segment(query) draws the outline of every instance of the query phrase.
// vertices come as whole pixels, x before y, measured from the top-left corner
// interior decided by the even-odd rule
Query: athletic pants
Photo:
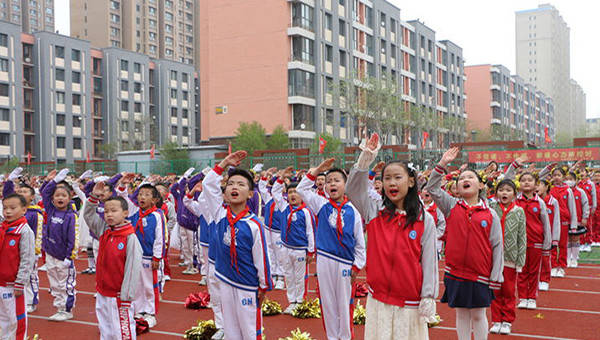
[[[27,305],[38,305],[39,301],[39,279],[37,265],[37,256],[33,266],[33,271],[32,271],[29,279],[26,283],[24,289],[25,300]]]
[[[194,245],[194,231],[181,227],[180,226],[181,244],[181,252],[184,258],[185,265],[191,266],[193,265]]]
[[[50,287],[50,291],[54,299],[53,306],[61,311],[71,312],[75,304],[76,294],[75,288],[76,284],[76,272],[72,259],[68,265],[61,260],[56,259],[51,255],[47,253],[46,257],[47,275]]]
[[[551,258],[550,260],[551,255],[551,251],[547,250],[549,251],[542,251],[541,263],[540,274],[540,282],[544,282],[549,283],[551,279]]]
[[[208,252],[208,246],[201,245],[199,254],[198,258],[200,266],[200,272],[202,276],[207,276],[209,271]]]
[[[306,295],[306,281],[307,277],[306,275],[307,271],[306,250],[299,250],[288,248],[284,246],[281,252],[285,254],[283,257],[283,266],[286,284],[288,301],[290,304],[295,303],[301,303],[304,299]]]
[[[228,315],[224,320],[224,325],[225,339],[230,340],[256,340],[262,338],[262,320],[261,309],[257,302],[257,290],[247,290],[234,287],[224,282],[220,282],[219,289],[223,310],[223,315]]]
[[[495,292],[495,298],[491,303],[492,322],[505,322],[512,323],[515,319],[516,298],[515,294],[517,273],[515,268],[505,267],[503,271],[504,281],[501,285],[501,289]]]
[[[537,244],[532,246],[528,246],[526,252],[526,261],[521,273],[518,274],[518,295],[520,299],[537,299],[540,276],[540,269],[542,262],[542,253],[541,244]]]
[[[25,296],[15,297],[14,294],[14,287],[10,286],[0,286],[0,340],[25,340],[27,337],[27,317],[25,305]]]
[[[152,257],[143,257],[142,262],[142,269],[140,273],[140,282],[132,305],[134,310],[135,314],[139,314],[144,313],[152,315],[156,315],[158,311],[158,305],[160,296],[159,293],[160,285],[158,279],[158,270],[152,270]]]
[[[98,293],[96,297],[95,309],[100,331],[100,340],[136,340],[136,324],[134,318],[133,307],[131,306],[131,302],[125,302],[115,297],[106,297],[99,293]]]
[[[317,255],[316,265],[323,322],[328,340],[346,340],[352,338],[353,319],[351,313],[353,309],[353,302],[351,278],[352,270],[352,265],[340,262],[329,258],[323,255]]]
[[[552,268],[560,267],[565,269],[567,265],[567,251],[568,235],[568,231],[569,227],[568,222],[561,222],[560,240],[559,241],[558,248],[553,248],[551,254],[552,254],[551,259]]]
[[[273,230],[268,230],[266,234],[268,239],[267,242],[272,276],[284,276],[283,263],[283,257],[286,255],[283,251],[283,245],[281,241],[281,232]]]
[[[217,329],[223,329],[223,313],[221,300],[220,295],[220,285],[222,284],[219,279],[215,275],[215,268],[214,263],[209,261],[207,266],[208,270],[208,289],[210,297],[210,303],[214,316],[215,325]]]

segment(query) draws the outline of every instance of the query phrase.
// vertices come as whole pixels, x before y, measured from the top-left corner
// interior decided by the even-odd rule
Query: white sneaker
[[[292,303],[284,310],[283,314],[286,314],[291,315],[293,311],[296,307],[296,304],[294,303]]]
[[[283,279],[278,279],[275,285],[275,289],[279,290],[283,290],[285,288],[285,284]]]
[[[208,285],[207,284],[207,280],[205,275],[199,282],[199,285],[204,286]]]
[[[223,340],[225,335],[223,329],[218,329],[216,333],[212,336],[211,340]]]
[[[537,304],[535,299],[529,299],[527,303],[526,309],[533,310],[537,309]]]
[[[558,269],[558,267],[556,268],[552,268],[551,271],[551,277],[559,277],[558,274],[559,267]]]
[[[182,272],[182,274],[187,275],[194,275],[199,273],[198,269],[193,267],[190,267],[188,268]]]
[[[502,323],[496,322],[497,323],[493,323],[492,327],[491,327],[489,332],[494,334],[498,334],[500,331],[500,330]]]
[[[145,320],[148,322],[148,326],[149,328],[153,328],[157,323],[157,321],[154,315],[147,314],[143,316],[144,320]]]
[[[134,320],[135,319],[143,318],[144,314],[140,313],[136,313],[134,316]]]
[[[578,260],[576,259],[574,259],[571,264],[572,266],[572,268],[577,268],[578,266]]]
[[[571,259],[567,259],[567,268],[572,268],[572,261]]]
[[[37,269],[40,271],[46,272],[47,271],[47,267],[45,263],[44,265],[43,265]]]
[[[177,264],[179,265],[177,266],[182,267],[186,267],[188,264],[184,261],[181,262]]]
[[[60,311],[50,317],[49,318],[50,321],[54,321],[59,322],[65,321],[73,318],[73,317],[72,313],[64,311]]]
[[[539,282],[539,290],[542,291],[548,291],[549,289],[549,283],[547,282]]]
[[[170,281],[171,279],[172,278],[168,275],[165,275],[163,279],[165,280],[163,281]]]
[[[511,323],[505,322],[503,322],[500,328],[499,334],[507,335],[511,333],[511,329],[512,327]]]
[[[520,299],[519,304],[518,302],[517,308],[522,309],[526,309],[528,304],[528,299]]]
[[[560,278],[564,278],[565,276],[565,272],[564,268],[557,268],[557,272],[556,277]]]
[[[592,248],[591,244],[587,244],[586,246],[586,250],[584,251],[589,252],[593,251],[592,250]]]
[[[27,313],[30,314],[36,311],[37,309],[37,305],[27,305]]]

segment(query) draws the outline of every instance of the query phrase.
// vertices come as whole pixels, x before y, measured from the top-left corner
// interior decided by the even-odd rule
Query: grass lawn
[[[600,247],[592,247],[592,252],[588,253],[582,252],[579,253],[579,263],[583,263],[600,264]]]

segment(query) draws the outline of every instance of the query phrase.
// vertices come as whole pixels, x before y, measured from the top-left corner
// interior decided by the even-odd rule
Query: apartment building
[[[0,0],[0,20],[7,21],[21,26],[22,32],[31,33],[38,31],[43,31],[54,32],[55,17],[54,16],[54,0]]]
[[[111,0],[107,1],[89,0],[70,1],[71,17],[71,36],[89,40],[93,46],[101,47],[117,47],[144,54],[157,59],[166,59],[189,64],[198,64],[196,58],[199,53],[198,19],[199,1],[187,0],[149,0],[145,1],[125,0]]]
[[[552,98],[540,91],[536,87],[517,75],[512,75],[509,69],[502,65],[486,65],[465,66],[465,72],[467,77],[466,88],[467,95],[466,106],[469,117],[466,131],[471,131],[473,138],[505,140],[523,139],[530,143],[540,145],[545,144],[546,130],[553,141],[556,134],[555,126],[554,106]]]
[[[211,33],[201,38],[200,74],[202,130],[202,141],[215,143],[232,137],[240,122],[260,122],[270,132],[280,124],[287,130],[293,147],[306,147],[312,144],[318,133],[327,132],[347,143],[357,143],[359,136],[359,126],[349,114],[348,99],[334,90],[346,86],[351,79],[364,76],[393,81],[408,110],[412,104],[429,106],[436,110],[436,69],[432,68],[430,77],[421,74],[421,69],[417,69],[417,54],[416,40],[423,36],[432,46],[422,46],[430,53],[422,56],[435,67],[436,57],[434,32],[419,23],[403,23],[400,18],[400,9],[385,0],[312,0],[270,1],[248,0],[242,3],[233,0],[201,1],[199,11],[202,31]],[[456,95],[461,94],[453,111],[464,120],[462,50],[451,42],[439,42],[444,50],[452,49],[453,58],[446,58],[445,62],[454,61],[454,74],[443,73],[442,79],[455,79],[460,74],[460,85],[456,85]],[[418,145],[422,137],[422,132],[409,129],[391,137],[391,143]],[[444,145],[464,139],[464,131],[453,133],[442,131],[440,137],[436,134],[431,146]],[[427,102],[418,98],[416,87],[426,80],[425,90],[431,85],[432,101],[427,91]],[[445,116],[449,111],[441,107],[446,102],[441,102],[439,112]],[[447,103],[451,103],[451,96],[447,94]],[[440,67],[448,68],[449,64]]]
[[[67,163],[82,160],[106,157],[106,145],[112,145],[115,151],[150,148],[152,144],[160,145],[171,140],[182,146],[195,144],[198,129],[196,125],[198,89],[195,83],[197,77],[192,65],[152,58],[145,55],[117,48],[95,49],[86,41],[49,32],[21,33],[21,26],[0,21],[0,105],[0,159],[16,156],[23,160],[31,153],[32,161]]]
[[[570,79],[570,92],[569,111],[574,121],[573,127],[574,131],[573,137],[578,137],[585,131],[585,127],[587,122],[586,118],[586,101],[587,97],[582,87],[574,79]]]

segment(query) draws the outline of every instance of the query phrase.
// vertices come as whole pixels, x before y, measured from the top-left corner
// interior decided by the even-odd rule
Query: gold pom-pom
[[[303,319],[308,318],[321,318],[320,302],[318,298],[313,299],[312,301],[308,300],[303,301],[301,304],[297,305],[295,309],[292,312],[292,316]]]
[[[353,315],[353,323],[356,325],[364,325],[366,321],[366,310],[364,306],[358,301],[355,307]]]
[[[197,326],[193,327],[190,329],[186,330],[184,335],[184,339],[197,340],[210,340],[217,331],[217,329],[213,320],[209,320],[203,321],[199,321]]]
[[[435,316],[436,321],[434,322],[429,322],[428,325],[429,328],[435,327],[439,325],[443,320],[441,319],[440,315],[436,313]]]
[[[262,309],[262,313],[264,316],[268,316],[277,315],[282,313],[282,309],[280,304],[278,302],[265,298],[265,299],[262,304],[261,309]]]
[[[279,340],[314,340],[308,332],[303,332],[298,328],[291,332],[291,336],[290,336],[283,338],[279,338]]]
[[[39,336],[38,334],[35,334],[31,340],[42,340]],[[31,338],[27,337],[28,340]]]

